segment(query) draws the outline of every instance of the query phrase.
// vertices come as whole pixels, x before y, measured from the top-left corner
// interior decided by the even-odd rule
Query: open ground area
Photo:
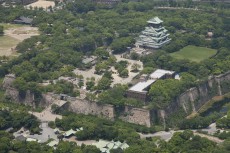
[[[178,59],[187,59],[191,61],[198,62],[203,61],[201,60],[207,59],[211,57],[216,54],[217,51],[213,49],[202,47],[193,46],[189,45],[190,46],[187,46],[177,52],[172,53],[171,56]]]
[[[52,7],[56,6],[55,5],[54,1],[39,0],[38,1],[30,4],[25,7],[29,8],[32,7],[33,8],[37,7],[38,8],[42,8],[46,9],[51,6]]]
[[[16,51],[15,48],[18,43],[26,39],[39,34],[38,32],[38,28],[34,27],[27,26],[27,25],[9,24],[2,24],[1,22],[0,26],[1,24],[4,28],[4,36],[0,36],[0,56],[9,56],[16,55]]]
[[[117,71],[114,67],[112,67],[108,70],[111,71],[115,72],[117,73],[113,73],[112,76],[114,78],[112,84],[112,86],[116,84],[125,84],[130,83],[135,76],[139,74],[139,72],[131,72],[132,68],[131,68],[133,64],[137,64],[140,65],[139,71],[141,71],[143,68],[143,63],[141,61],[137,61],[124,58],[121,57],[121,55],[115,55],[117,62],[122,61],[126,61],[128,62],[128,66],[127,68],[129,72],[129,76],[126,78],[124,78],[120,77]],[[74,72],[76,75],[82,75],[84,78],[84,83],[86,83],[88,78],[94,77],[96,84],[102,77],[102,75],[95,74],[95,67],[94,65],[91,69],[87,70],[85,70],[75,69]]]

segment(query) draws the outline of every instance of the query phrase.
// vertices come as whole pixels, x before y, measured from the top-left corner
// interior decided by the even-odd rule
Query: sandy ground
[[[37,0],[39,1],[30,4],[26,6],[28,8],[33,7],[34,8],[35,7],[40,8],[44,8],[45,9],[51,6],[52,7],[56,6],[55,5],[54,1],[49,1],[41,0]]]
[[[95,82],[98,82],[102,77],[102,75],[94,74],[95,70],[95,66],[94,66],[90,69],[85,71],[83,70],[75,69],[73,72],[77,75],[82,75],[84,78],[84,83],[88,82],[87,81],[87,77],[88,78],[94,77],[95,78]]]
[[[16,41],[21,42],[26,39],[31,37],[32,36],[39,35],[38,28],[34,27],[26,26],[21,26],[23,27],[10,28],[4,31],[4,35],[12,38],[16,39]],[[15,48],[17,44],[18,43],[14,44],[16,45],[10,46],[7,48],[0,49],[0,56],[11,56],[12,54],[16,54],[16,52]]]
[[[132,68],[131,68],[134,63],[135,63],[141,66],[140,67],[139,70],[141,71],[143,68],[143,63],[140,61],[133,60],[122,58],[121,55],[115,55],[117,62],[124,60],[128,62],[129,64],[127,68],[129,72],[129,77],[125,78],[121,78],[118,73],[114,74],[112,74],[113,79],[112,86],[116,84],[126,84],[131,82],[133,78],[134,77],[140,72],[133,73],[135,72],[131,72]],[[86,83],[88,78],[94,77],[96,84],[102,77],[102,75],[94,74],[95,70],[95,66],[94,66],[89,70],[85,70],[87,71],[76,69],[75,68],[74,73],[77,75],[82,75],[84,78],[84,83]],[[114,68],[113,66],[110,70],[114,72],[117,72]]]
[[[115,84],[126,84],[131,82],[135,76],[139,74],[139,72],[131,72],[132,68],[133,63],[134,64],[136,64],[140,65],[139,71],[140,69],[140,71],[143,70],[143,63],[140,61],[133,60],[122,58],[121,55],[115,55],[115,56],[117,60],[117,62],[122,61],[120,60],[124,60],[128,62],[129,64],[127,68],[129,72],[129,76],[126,78],[121,78],[118,73],[114,74],[112,74],[112,75],[114,79],[113,84],[112,82],[112,87]],[[113,69],[113,67],[112,66],[112,70],[115,71],[117,70]]]
[[[22,41],[31,37],[32,36],[39,35],[38,30],[38,28],[36,27],[24,26],[22,27],[15,28],[11,28],[9,29],[4,31],[5,35],[12,37],[20,41]]]

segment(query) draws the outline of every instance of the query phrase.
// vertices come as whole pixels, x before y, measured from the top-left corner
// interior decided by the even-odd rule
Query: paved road
[[[51,108],[52,104],[57,104],[55,105],[61,106],[66,103],[66,101],[58,100],[55,101],[49,106],[40,113],[36,112],[28,112],[30,113],[37,117],[41,122],[40,129],[41,127],[42,131],[41,135],[36,134],[34,135],[26,135],[27,138],[34,138],[41,141],[41,143],[45,142],[51,138],[59,142],[59,141],[56,134],[54,133],[54,129],[53,129],[48,126],[48,122],[51,121],[55,121],[56,118],[62,119],[62,117],[61,115],[53,114],[51,110]]]
[[[172,130],[167,132],[165,131],[160,131],[152,134],[148,134],[138,133],[140,135],[141,139],[148,137],[159,137],[164,140],[167,141],[169,141],[175,132],[183,132],[183,130],[180,130],[176,131]]]
[[[159,137],[164,140],[167,141],[169,141],[175,132],[182,132],[185,130],[180,130],[176,131],[172,130],[168,132],[162,131],[161,131],[151,134],[147,134],[137,133],[139,134],[141,138],[152,137]],[[196,132],[198,130],[192,130],[194,134],[194,135],[198,135],[202,137],[206,137],[208,139],[217,143],[221,143],[224,141],[216,137],[208,135],[203,134]],[[216,123],[212,123],[208,128],[202,129],[202,131],[207,131],[209,135],[210,134],[214,134],[217,130],[220,130],[216,128]],[[222,129],[221,131],[223,131]]]
[[[41,123],[40,127],[42,130],[42,134],[40,135],[34,134],[36,135],[28,135],[29,138],[34,138],[38,140],[41,140],[41,143],[45,142],[51,138],[57,141],[58,143],[59,141],[59,139],[58,139],[56,134],[54,133],[54,129],[53,129],[49,127],[47,122],[42,122],[44,123]]]

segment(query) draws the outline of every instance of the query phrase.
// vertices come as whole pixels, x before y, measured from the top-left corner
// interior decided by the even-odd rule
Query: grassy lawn
[[[19,40],[16,39],[8,36],[0,36],[0,56],[6,55],[7,56],[11,54],[10,52],[9,54],[9,49],[10,49],[15,46],[19,43]]]
[[[6,30],[10,28],[17,28],[22,27],[27,25],[17,24],[4,23],[0,23],[0,26],[3,26],[4,30]]]
[[[202,47],[191,46],[189,45],[178,51],[170,54],[173,57],[177,59],[187,59],[191,61],[198,62],[203,61],[201,60],[207,59],[216,54],[217,51],[213,49]]]

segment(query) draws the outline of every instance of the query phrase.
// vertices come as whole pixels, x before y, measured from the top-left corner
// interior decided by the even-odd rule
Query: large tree
[[[0,25],[0,36],[4,34],[4,30],[3,26]]]

